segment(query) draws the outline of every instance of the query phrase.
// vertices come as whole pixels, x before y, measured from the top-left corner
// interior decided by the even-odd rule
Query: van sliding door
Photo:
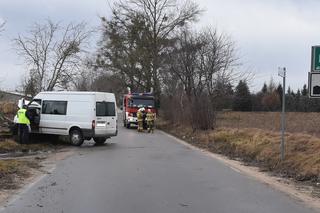
[[[54,134],[65,135],[67,132],[67,128],[65,123],[66,119],[67,107],[67,101],[59,101],[47,100],[43,100],[41,114],[40,126],[40,130],[42,133],[49,134]]]

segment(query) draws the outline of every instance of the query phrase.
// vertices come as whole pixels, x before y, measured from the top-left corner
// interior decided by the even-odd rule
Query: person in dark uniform
[[[24,144],[28,144],[29,142],[29,133],[30,117],[29,113],[27,110],[27,105],[22,105],[24,106],[20,109],[19,109],[17,113],[18,123],[19,126],[18,127],[19,143]]]
[[[144,107],[142,112],[143,114],[143,129],[146,130],[147,128],[147,123],[146,116],[147,112],[146,114],[146,110]]]

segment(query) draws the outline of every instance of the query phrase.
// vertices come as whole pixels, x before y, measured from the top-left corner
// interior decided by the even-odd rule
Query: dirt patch
[[[64,148],[52,153],[40,154],[33,156],[29,156],[21,157],[14,159],[0,159],[0,207],[8,204],[13,197],[19,196],[20,193],[28,188],[32,184],[39,180],[45,175],[50,174],[54,169],[57,162],[66,158],[70,156],[74,153],[70,147],[68,148]]]
[[[55,145],[51,143],[20,144],[10,139],[0,141],[0,202],[1,202],[9,197],[17,190],[23,186],[33,181],[35,177],[46,173],[48,165],[50,165],[49,167],[55,164],[57,160],[66,155],[68,147],[62,144]]]
[[[0,160],[0,190],[8,190],[17,189],[20,185],[23,179],[30,177],[30,170],[32,169],[36,169],[40,168],[39,160],[33,159],[27,159],[19,160],[11,159],[7,159],[5,160]]]

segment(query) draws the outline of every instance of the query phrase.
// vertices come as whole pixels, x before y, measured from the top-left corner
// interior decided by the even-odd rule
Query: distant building
[[[21,93],[15,92],[0,91],[0,102],[18,102],[19,99],[24,98],[28,100],[29,100],[33,97],[30,96],[27,96]]]

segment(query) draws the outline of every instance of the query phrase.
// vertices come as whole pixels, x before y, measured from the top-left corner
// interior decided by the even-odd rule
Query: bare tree
[[[223,91],[230,93],[231,82],[240,75],[235,71],[235,67],[238,65],[233,43],[225,36],[217,33],[217,31],[213,29],[208,29],[198,33],[192,32],[186,28],[179,33],[174,50],[169,58],[170,62],[169,71],[179,79],[179,83],[183,85],[185,94],[181,93],[181,94],[186,96],[185,104],[180,104],[180,111],[186,111],[185,107],[189,112],[191,123],[194,129],[209,129],[214,127],[215,111],[217,104],[224,93]]]
[[[95,79],[99,77],[101,74],[100,72],[96,70],[93,64],[93,58],[89,57],[88,57],[83,60],[80,70],[79,68],[79,70],[78,75],[73,78],[72,81],[73,87],[78,91],[88,91],[92,90],[92,85]]]
[[[0,21],[0,36],[1,34],[4,30],[4,27],[6,23],[6,21],[2,21],[1,23]]]
[[[22,82],[19,89],[17,90],[23,91],[23,92],[26,96],[31,95],[29,96],[34,97],[39,91],[37,89],[36,85],[36,81],[33,77],[32,75],[26,77],[22,79],[21,78]]]
[[[172,42],[172,33],[177,29],[190,23],[195,21],[201,12],[201,11],[196,3],[188,0],[181,3],[176,0],[124,0],[114,5],[113,10],[114,18],[118,20],[125,25],[127,21],[133,19],[139,13],[144,19],[145,24],[148,28],[147,37],[144,42],[148,47],[149,57],[151,62],[149,66],[152,83],[149,85],[155,89],[155,95],[159,98],[161,91],[161,72],[164,72],[163,66],[165,57],[171,46]]]
[[[78,73],[82,58],[91,31],[87,30],[86,24],[84,23],[75,24],[71,23],[64,27],[59,23],[55,23],[49,20],[42,24],[36,23],[31,27],[26,36],[18,35],[18,37],[14,39],[14,44],[18,54],[24,59],[29,71],[29,80],[33,81],[32,85],[35,91],[51,91],[57,88],[68,88],[74,76]]]

